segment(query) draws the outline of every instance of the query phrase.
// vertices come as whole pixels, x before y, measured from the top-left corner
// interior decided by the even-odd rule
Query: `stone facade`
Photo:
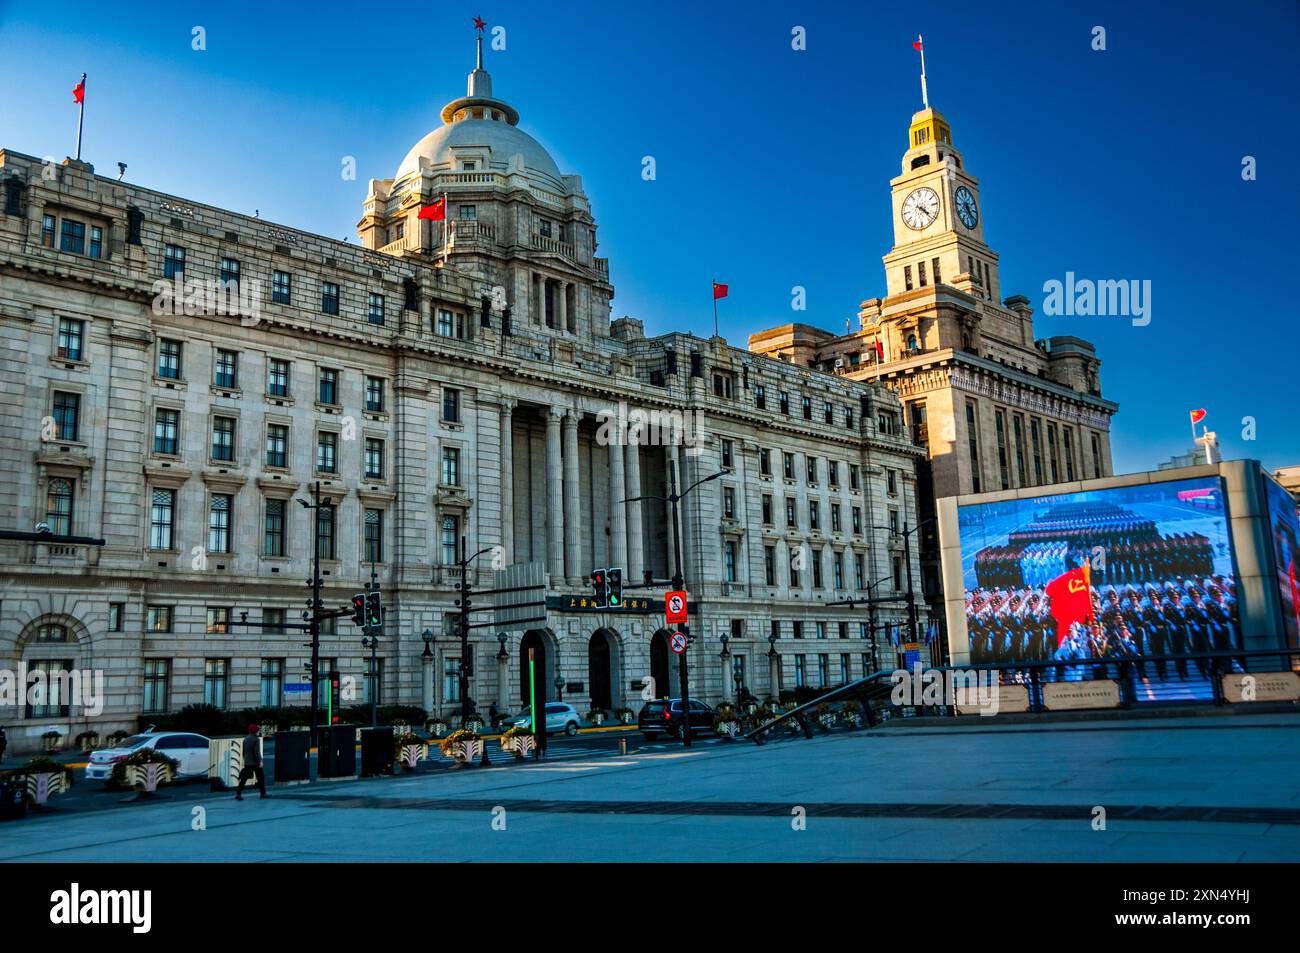
[[[546,582],[547,618],[523,631],[474,629],[472,698],[517,712],[524,645],[543,650],[550,698],[557,659],[563,699],[578,706],[639,707],[643,679],[668,680],[661,603],[672,568],[674,529],[660,497],[721,470],[682,502],[680,551],[692,601],[692,695],[714,702],[734,696],[739,665],[745,688],[762,698],[781,686],[834,684],[895,660],[861,608],[827,606],[836,599],[900,593],[907,573],[894,523],[915,520],[917,449],[903,431],[901,403],[885,386],[801,368],[680,332],[646,338],[637,319],[610,320],[609,264],[594,255],[596,229],[578,177],[558,174],[540,146],[513,128],[514,108],[494,98],[480,62],[466,96],[443,111],[444,125],[416,146],[394,179],[372,183],[359,228],[363,248],[96,175],[87,163],[50,164],[11,150],[0,151],[0,390],[0,638],[0,669],[38,662],[106,673],[104,713],[93,719],[77,706],[0,713],[15,751],[34,746],[43,731],[134,728],[138,716],[207,700],[232,708],[298,702],[309,652],[303,633],[240,627],[240,619],[295,622],[306,605],[313,539],[320,538],[326,606],[340,607],[376,573],[387,611],[378,654],[380,701],[454,711],[460,643],[450,637],[461,535],[470,551],[500,547],[473,564],[474,586],[492,588],[496,567],[532,565]],[[619,565],[651,611],[569,611],[563,596],[585,596],[591,569]],[[629,445],[602,424],[626,413],[658,411],[694,425],[677,442]],[[323,636],[321,657],[368,695],[362,635],[342,618]],[[336,507],[332,526],[298,505],[316,486]],[[901,601],[873,613],[878,628],[904,620]],[[418,211],[445,196],[448,222],[420,220]],[[206,298],[187,282],[220,280],[229,298]],[[432,631],[432,691],[425,689],[424,631]]]

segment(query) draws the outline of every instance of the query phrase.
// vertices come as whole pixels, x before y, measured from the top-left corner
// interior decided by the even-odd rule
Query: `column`
[[[567,330],[566,296],[566,283],[562,282],[557,282],[556,286],[555,325],[557,330],[563,331]]]
[[[504,653],[504,646],[497,656],[497,710],[503,713],[510,710],[509,694],[509,656]]]
[[[688,556],[683,547],[679,547],[678,536],[678,523],[685,521],[685,514],[681,512],[682,506],[680,501],[677,505],[677,521],[673,517],[673,505],[667,504],[665,513],[668,525],[667,542],[667,554],[668,572],[670,577],[678,570],[677,555],[680,551],[681,559],[680,569],[684,582],[687,575],[687,562]],[[674,485],[672,479],[676,480],[675,486],[677,494],[682,491],[682,477],[678,465],[678,446],[674,442],[667,447],[668,473],[672,476],[666,482],[666,491],[672,494]]]
[[[579,565],[581,557],[581,526],[577,431],[578,427],[578,410],[570,409],[564,418],[563,427],[563,496],[564,518],[564,552],[565,570],[571,585],[578,585],[586,575],[586,571]]]
[[[628,565],[628,556],[625,505],[621,502],[627,497],[624,472],[624,448],[615,436],[608,445],[609,455],[609,479],[608,502],[610,517],[610,560],[612,566],[624,568],[624,584],[641,582],[639,577],[631,577]]]
[[[627,553],[628,557],[625,580],[638,585],[642,583],[645,568],[643,535],[642,508],[640,501],[626,503]],[[629,443],[624,447],[625,457],[624,475],[626,490],[623,498],[633,500],[641,496],[639,445]]]
[[[428,714],[432,715],[434,703],[433,688],[433,675],[434,657],[427,647],[421,658],[421,705]]]
[[[514,525],[513,453],[512,428],[514,400],[506,398],[501,405],[500,418],[501,513],[501,540],[506,566],[514,563]]]
[[[769,672],[769,696],[774,699],[778,698],[780,690],[780,655],[773,651],[768,654]]]
[[[541,275],[532,272],[531,279],[531,287],[532,291],[530,304],[532,324],[539,325],[543,322],[544,314],[543,286]]]
[[[564,575],[563,502],[563,474],[561,458],[561,418],[563,410],[553,406],[548,409],[546,441],[547,541],[548,569],[553,587],[559,585]]]

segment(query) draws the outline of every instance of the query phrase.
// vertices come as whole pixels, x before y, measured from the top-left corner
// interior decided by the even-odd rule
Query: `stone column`
[[[625,578],[634,584],[642,584],[645,566],[643,535],[642,506],[640,501],[626,503],[627,556],[628,560]],[[641,496],[639,445],[628,443],[624,449],[625,453],[624,475],[626,490],[624,498],[631,500]]]
[[[509,656],[502,653],[497,656],[497,710],[503,713],[509,711],[509,700],[510,694],[508,688],[509,674]]]
[[[500,418],[501,513],[501,542],[504,552],[505,563],[510,566],[514,561],[513,467],[512,424],[515,401],[506,398],[501,405]]]
[[[624,449],[619,440],[619,436],[615,435],[608,446],[609,456],[609,479],[608,504],[610,516],[610,556],[611,566],[624,568],[624,584],[640,583],[639,577],[631,577],[628,561],[626,510],[622,501],[627,497],[624,470]]]
[[[564,576],[563,472],[561,458],[561,419],[563,412],[559,407],[548,407],[546,440],[547,540],[548,568],[552,586],[559,585]]]
[[[434,657],[431,651],[426,648],[425,652],[421,658],[421,706],[432,716],[434,705],[434,683],[433,679]]]
[[[556,287],[556,305],[554,310],[556,317],[555,322],[557,330],[567,331],[566,292],[567,283],[561,282],[557,282]]]
[[[543,324],[544,314],[543,285],[541,276],[535,272],[531,274],[531,290],[530,315],[533,326]]]
[[[670,578],[678,568],[676,561],[679,550],[677,541],[678,529],[678,522],[684,522],[686,517],[680,500],[677,506],[677,520],[672,519],[674,507],[670,504],[666,504],[667,532],[667,553],[668,571]],[[670,444],[667,449],[668,474],[675,476],[665,481],[668,494],[674,492],[672,478],[676,480],[675,486],[677,494],[683,490],[682,475],[678,466],[678,448],[676,444]],[[687,576],[687,565],[689,554],[681,547],[681,571],[684,583]]]
[[[570,409],[564,418],[563,433],[563,483],[565,571],[570,585],[578,585],[586,574],[580,565],[581,553],[581,525],[577,430],[578,426],[578,410]]]
[[[769,694],[771,698],[778,699],[780,688],[780,656],[774,652],[768,655],[769,671]]]

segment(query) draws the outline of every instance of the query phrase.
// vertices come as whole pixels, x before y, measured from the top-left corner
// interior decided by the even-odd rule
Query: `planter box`
[[[128,787],[147,793],[153,793],[160,785],[172,782],[174,778],[173,770],[170,765],[163,763],[125,765],[125,782]]]
[[[451,747],[447,756],[459,764],[473,763],[482,757],[484,749],[484,741],[480,738],[475,740],[458,742]]]
[[[536,739],[531,735],[521,735],[506,739],[502,738],[501,745],[502,750],[513,755],[518,760],[522,760],[536,748]]]
[[[428,755],[428,744],[409,744],[399,747],[397,754],[397,760],[405,770],[414,770],[420,761],[426,760]]]
[[[70,785],[65,774],[61,772],[26,774],[26,791],[31,802],[39,806],[44,805],[51,796],[65,792]]]

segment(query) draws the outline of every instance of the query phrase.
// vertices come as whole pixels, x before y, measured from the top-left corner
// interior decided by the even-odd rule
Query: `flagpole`
[[[443,221],[444,239],[443,258],[445,263],[448,258],[449,236],[450,217],[449,210],[449,204],[447,200],[447,194],[444,190],[442,194],[443,202]]]
[[[1189,413],[1189,418],[1191,421],[1191,430],[1193,437],[1193,443],[1197,442],[1196,423],[1194,417],[1194,413]]]
[[[923,96],[923,106],[928,109],[928,93],[926,83],[925,62],[924,58],[923,39],[922,35],[918,32],[918,50],[921,56],[921,84]]]
[[[79,104],[79,112],[76,155],[76,161],[81,162],[82,146],[82,136],[84,117],[85,83],[87,78],[87,74],[83,72],[81,79],[82,94]]]
[[[716,277],[712,281],[712,289],[713,305],[715,329],[715,337],[719,337],[718,324],[717,288]]]

